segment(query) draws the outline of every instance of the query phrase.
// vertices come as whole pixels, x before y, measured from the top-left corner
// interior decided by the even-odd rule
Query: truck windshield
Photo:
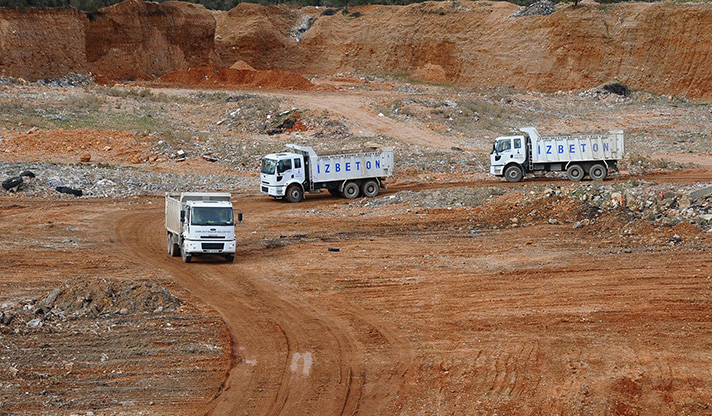
[[[226,207],[194,207],[191,216],[191,225],[202,225],[225,226],[234,225],[234,213],[232,208]]]
[[[272,159],[266,159],[266,158],[262,160],[262,167],[261,172],[267,174],[274,174],[277,163],[277,161]]]
[[[511,149],[511,140],[509,139],[501,139],[503,140],[498,140],[496,141],[494,150],[498,153]]]

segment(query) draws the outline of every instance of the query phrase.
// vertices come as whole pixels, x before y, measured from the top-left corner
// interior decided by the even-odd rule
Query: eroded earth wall
[[[211,12],[200,5],[177,1],[161,3],[145,2],[138,0],[129,0],[88,15],[88,22],[86,32],[86,53],[89,69],[95,74],[114,80],[152,79],[171,71],[209,63],[219,63],[214,46],[215,20]]]
[[[129,0],[87,15],[71,10],[0,9],[0,75],[37,79],[91,71],[94,75],[112,80],[149,80],[175,70],[208,64],[229,66],[241,60],[259,70],[274,69],[310,75],[326,75],[355,71],[378,74],[406,74],[423,81],[469,86],[500,86],[546,91],[586,89],[616,79],[634,89],[712,100],[712,4],[634,3],[602,5],[587,0],[577,6],[561,3],[555,13],[547,16],[512,17],[519,7],[507,2],[430,2],[401,6],[363,6],[326,13],[324,8],[241,4],[229,12],[214,12],[187,2],[158,3]]]
[[[268,63],[270,68],[312,74],[330,74],[357,70],[369,73],[406,73],[425,81],[445,82],[467,86],[511,86],[517,88],[550,91],[589,88],[604,82],[619,80],[633,88],[697,98],[712,98],[712,24],[712,4],[641,3],[560,5],[556,13],[546,16],[511,17],[519,8],[508,2],[462,2],[415,3],[407,6],[362,6],[324,16],[323,10],[274,8],[227,13],[219,19],[217,50],[227,65],[241,59],[264,70]],[[297,42],[285,28],[280,34],[263,35],[269,29],[280,30],[273,22],[289,18],[295,28],[307,13],[317,18]]]
[[[0,76],[10,76],[31,81],[39,79],[63,76],[69,73],[87,73],[87,62],[84,48],[85,37],[84,24],[86,17],[81,13],[73,9],[51,9],[47,10],[37,9],[8,9],[0,8]]]

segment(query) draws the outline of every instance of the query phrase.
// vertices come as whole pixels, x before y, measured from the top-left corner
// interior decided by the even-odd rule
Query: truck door
[[[292,177],[298,181],[300,183],[304,183],[305,179],[305,166],[303,165],[302,158],[294,158],[293,161],[293,175]]]
[[[513,144],[512,148],[512,152],[513,160],[521,164],[525,163],[526,157],[526,150],[524,146],[524,139],[520,137],[516,137],[512,139]]]
[[[293,176],[292,163],[292,158],[288,159],[283,159],[278,162],[277,169],[277,185],[283,184],[290,180]]]

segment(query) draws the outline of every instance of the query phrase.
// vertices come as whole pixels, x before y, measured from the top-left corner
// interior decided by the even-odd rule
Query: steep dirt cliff
[[[72,9],[55,10],[25,9],[16,10],[0,8],[0,76],[9,76],[21,78],[31,81],[62,76],[72,73],[87,73],[87,63],[84,48],[85,37],[84,24],[86,17],[81,13]]]
[[[219,64],[220,62],[214,50],[215,21],[212,14],[202,6],[184,2],[167,2],[163,3],[143,2],[139,0],[129,0],[88,15],[88,22],[86,30],[86,53],[89,69],[95,74],[111,79],[129,80],[140,79],[153,79],[167,72],[208,63]]]
[[[709,62],[712,45],[712,8],[710,4],[630,3],[614,5],[584,4],[574,7],[570,4],[561,5],[556,13],[546,16],[512,17],[519,7],[507,2],[432,2],[402,6],[367,6],[351,8],[348,12],[323,15],[311,8],[297,10],[273,7],[239,7],[218,17],[216,48],[227,65],[241,59],[252,65],[311,74],[330,74],[357,70],[376,73],[406,73],[425,81],[446,82],[467,86],[511,86],[517,88],[551,91],[587,88],[616,78],[634,88],[698,98],[712,98],[712,67],[703,63]],[[298,42],[289,36],[288,21],[295,27],[307,15],[317,18]]]
[[[303,9],[287,6],[262,6],[250,3],[242,3],[227,12],[215,12],[216,28],[215,48],[222,61],[231,65],[237,61],[244,60],[256,69],[298,68],[303,66],[303,50],[295,39],[289,35],[291,30],[299,25],[300,19],[308,18]]]

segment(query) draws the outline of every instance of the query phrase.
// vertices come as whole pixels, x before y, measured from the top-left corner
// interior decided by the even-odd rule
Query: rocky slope
[[[131,80],[138,79],[153,79],[167,72],[208,63],[219,63],[214,47],[215,20],[210,13],[202,6],[181,2],[154,3],[137,0],[128,0],[89,15],[86,33],[86,54],[89,67],[92,72],[111,79]]]
[[[585,4],[574,7],[569,4],[562,5],[556,13],[548,16],[512,17],[519,8],[508,2],[463,2],[441,3],[429,2],[404,6],[368,6],[349,9],[349,13],[340,12],[330,15],[315,15],[314,10],[304,9],[291,19],[295,26],[307,16],[315,17],[313,24],[298,41],[283,34],[279,42],[261,34],[266,28],[255,23],[263,18],[256,13],[229,13],[221,19],[232,21],[218,25],[217,36],[222,38],[217,48],[227,65],[240,58],[251,64],[264,67],[266,60],[271,67],[310,74],[329,74],[354,71],[382,73],[405,73],[429,82],[444,82],[467,86],[509,86],[521,89],[552,91],[588,88],[613,79],[626,83],[633,88],[697,98],[712,98],[712,68],[702,63],[710,59],[712,27],[704,22],[712,20],[712,6],[706,4],[632,3],[613,5]],[[293,9],[264,9],[262,14],[272,10],[286,19],[295,14]],[[232,50],[231,41],[238,47]]]
[[[182,2],[155,3],[129,0],[85,16],[77,11],[0,10],[0,74],[33,79],[60,76],[70,72],[88,72],[114,80],[154,79],[168,72],[206,64],[231,65],[241,60],[259,70],[274,69],[310,75],[330,75],[341,72],[404,74],[423,81],[467,86],[500,86],[546,91],[586,89],[616,79],[632,88],[699,99],[712,99],[712,67],[707,65],[712,49],[712,8],[711,4],[633,3],[602,5],[591,1],[577,6],[563,3],[553,15],[513,17],[519,7],[507,2],[429,2],[404,6],[365,6],[342,10],[242,4],[227,12],[211,12],[198,5]]]
[[[9,76],[31,80],[58,77],[71,73],[86,73],[88,69],[84,46],[86,16],[74,9],[58,10],[49,10],[29,9],[17,10],[0,8],[0,76]]]

